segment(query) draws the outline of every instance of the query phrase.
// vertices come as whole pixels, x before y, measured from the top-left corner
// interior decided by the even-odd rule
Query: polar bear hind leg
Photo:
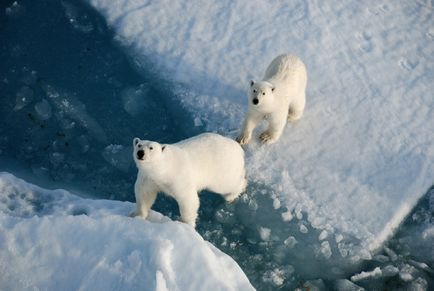
[[[244,176],[239,184],[239,186],[235,191],[228,194],[224,195],[224,198],[226,202],[231,203],[242,193],[245,192],[247,185],[247,180]]]
[[[299,98],[302,100],[300,102],[291,104],[289,107],[287,119],[288,122],[294,122],[301,118],[303,114],[305,105],[305,98],[303,95],[303,98]]]

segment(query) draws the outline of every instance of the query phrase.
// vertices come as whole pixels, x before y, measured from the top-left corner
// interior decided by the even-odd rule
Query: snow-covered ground
[[[117,39],[126,46],[139,63],[141,57],[152,60],[154,66],[165,73],[165,77],[183,84],[185,88],[180,98],[199,124],[205,124],[206,129],[233,136],[240,126],[246,107],[245,88],[250,77],[260,78],[269,62],[279,53],[290,52],[298,54],[307,64],[309,79],[305,116],[296,124],[288,126],[282,139],[274,146],[251,145],[247,149],[247,166],[250,180],[269,186],[276,191],[281,206],[294,213],[302,213],[314,228],[327,231],[330,241],[339,236],[339,249],[348,251],[348,258],[356,262],[362,258],[367,259],[389,237],[434,181],[434,122],[434,82],[434,14],[431,2],[417,1],[345,1],[296,1],[286,2],[250,1],[160,1],[156,2],[89,0],[106,18],[117,34]]]
[[[434,182],[434,97],[434,9],[432,1],[189,1],[138,1],[130,0],[44,1],[19,0],[1,2],[0,10],[0,171],[8,171],[46,189],[39,188],[5,173],[0,176],[0,289],[47,288],[60,286],[73,289],[136,288],[183,290],[201,281],[213,284],[212,290],[227,283],[237,289],[248,288],[248,280],[259,290],[326,289],[349,290],[408,289],[426,290],[434,287],[434,223],[434,190],[426,191]],[[133,206],[127,202],[82,199],[62,190],[46,190],[61,187],[90,197],[134,201],[133,186],[136,172],[131,157],[131,141],[134,136],[165,142],[174,142],[204,131],[214,131],[232,137],[237,136],[247,105],[246,89],[249,79],[260,79],[268,63],[277,55],[286,52],[297,53],[306,64],[309,78],[305,116],[294,125],[289,125],[280,141],[273,146],[262,146],[255,142],[246,148],[249,183],[247,190],[237,201],[229,205],[210,193],[202,194],[197,233],[154,212],[152,222],[126,217]],[[177,203],[159,196],[154,208],[173,220],[177,218]],[[232,257],[222,254],[206,241]],[[404,221],[395,234],[394,229]]]
[[[107,200],[83,199],[64,190],[48,190],[35,186],[6,173],[0,173],[0,288],[4,290],[97,290],[254,290],[247,278],[235,261],[204,240],[191,227],[179,222],[175,222],[155,212],[151,213],[149,222],[141,219],[127,217],[134,208],[133,203]]]

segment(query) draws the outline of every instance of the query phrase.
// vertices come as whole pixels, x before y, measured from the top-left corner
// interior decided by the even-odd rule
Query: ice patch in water
[[[56,108],[56,110],[60,116],[65,116],[72,119],[76,121],[90,132],[94,138],[101,142],[107,142],[107,136],[104,130],[100,124],[88,113],[84,104],[67,91],[59,90],[48,84],[43,84],[42,87],[47,95],[48,99]]]
[[[330,245],[328,241],[325,241],[321,243],[320,251],[322,255],[325,259],[329,259],[332,255],[332,253]]]
[[[270,238],[271,230],[268,228],[264,227],[260,227],[259,229],[259,233],[260,237],[263,241],[268,241]]]
[[[307,227],[302,223],[300,223],[299,226],[299,231],[304,234],[307,234],[309,231]]]
[[[264,282],[268,282],[277,287],[282,285],[285,281],[285,279],[287,275],[285,271],[280,269],[277,269],[276,267],[276,269],[268,271],[264,274],[263,279]]]
[[[334,284],[334,288],[338,291],[364,291],[365,289],[346,279],[338,279]]]
[[[290,248],[290,249],[294,248],[294,247],[297,243],[297,241],[295,237],[291,236],[288,237],[288,238],[284,240],[284,244]]]
[[[65,156],[63,153],[57,152],[52,152],[54,153],[50,153],[49,158],[50,162],[55,166],[59,166],[64,160]]]
[[[428,288],[428,284],[427,280],[424,279],[420,277],[410,283],[409,288],[408,290],[417,291],[424,291],[429,290]]]
[[[275,210],[279,209],[281,205],[280,201],[276,196],[273,200],[273,207]]]
[[[381,269],[383,274],[385,277],[389,277],[397,275],[399,273],[399,269],[396,267],[392,265],[388,265]]]
[[[125,111],[127,112],[132,116],[136,116],[143,112],[145,107],[145,103],[151,102],[144,97],[149,94],[149,90],[145,84],[142,84],[136,87],[125,88],[121,93],[121,97],[123,101]]]
[[[20,16],[25,11],[24,7],[19,4],[18,1],[14,1],[11,5],[11,6],[5,8],[5,12],[7,16],[14,17]]]
[[[351,276],[351,280],[354,282],[355,282],[368,279],[380,278],[382,276],[382,272],[380,268],[381,267],[376,267],[374,270],[366,272],[362,272],[358,274]]]
[[[76,29],[84,33],[89,33],[93,31],[94,27],[92,23],[89,18],[89,15],[85,12],[83,10],[67,1],[61,1],[61,3],[65,11],[65,14],[69,21],[72,26]]]
[[[281,216],[283,221],[288,222],[292,220],[293,219],[293,215],[292,215],[291,211],[287,210],[287,211],[282,213]]]
[[[35,104],[35,110],[41,120],[47,120],[51,118],[52,114],[52,110],[50,105],[46,99],[42,99],[42,100]]]
[[[112,144],[107,146],[104,150],[102,154],[105,160],[113,166],[124,172],[127,172],[129,168],[132,163],[131,152],[132,154],[132,148],[131,146],[125,147],[122,145],[114,145]]]
[[[16,104],[14,108],[15,111],[21,110],[24,107],[29,104],[33,101],[33,97],[34,93],[32,89],[31,88],[27,86],[24,86],[20,88],[20,89],[16,94]]]
[[[328,232],[325,230],[323,230],[320,234],[318,238],[318,240],[322,241],[323,240],[327,238],[328,236]]]

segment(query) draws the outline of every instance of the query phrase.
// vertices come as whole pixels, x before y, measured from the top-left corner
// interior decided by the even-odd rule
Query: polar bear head
[[[249,105],[259,110],[265,109],[273,104],[274,98],[274,85],[269,82],[265,81],[256,82],[253,80],[250,81],[249,96]]]
[[[151,162],[158,161],[162,158],[164,150],[165,150],[166,146],[153,141],[141,140],[138,138],[133,138],[133,158],[137,165]]]

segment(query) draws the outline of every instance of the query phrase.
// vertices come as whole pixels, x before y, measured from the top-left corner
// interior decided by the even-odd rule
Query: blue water
[[[142,70],[141,76],[133,69],[132,62],[113,41],[113,32],[108,29],[103,19],[86,5],[72,1],[20,1],[18,8],[4,1],[1,5],[0,34],[2,41],[0,47],[0,91],[2,103],[0,109],[0,144],[1,156],[16,161],[14,167],[22,169],[45,181],[76,186],[82,190],[103,197],[132,200],[131,187],[135,170],[131,163],[129,147],[134,136],[168,142],[172,142],[186,137],[189,132],[184,132],[179,122],[174,123],[165,103],[171,93],[167,84],[159,80],[156,74]],[[115,149],[111,144],[124,147],[120,152],[114,153]],[[116,167],[106,161],[114,158]]]
[[[194,127],[191,118],[178,102],[171,83],[161,78],[160,73],[152,68],[140,67],[114,40],[114,33],[107,26],[103,18],[87,5],[78,1],[28,0],[13,6],[13,1],[3,1],[0,6],[0,171],[7,170],[44,187],[61,187],[93,197],[134,201],[133,187],[136,171],[131,158],[131,143],[134,136],[169,143],[194,135],[202,131],[201,127]],[[235,259],[258,290],[272,290],[311,289],[316,286],[328,289],[336,288],[336,279],[347,279],[355,273],[389,265],[397,267],[410,266],[416,261],[434,267],[433,256],[423,255],[433,251],[431,246],[424,244],[414,235],[434,223],[434,191],[428,191],[394,237],[387,244],[388,248],[373,259],[354,266],[340,256],[336,245],[331,244],[332,255],[329,259],[319,255],[319,233],[303,218],[283,223],[281,216],[283,210],[274,208],[270,190],[267,186],[250,183],[246,192],[234,204],[226,204],[220,196],[206,192],[201,194],[201,205],[197,230],[204,238]],[[413,288],[413,282],[405,282],[395,275],[387,278],[357,282],[366,289],[391,290]],[[153,208],[175,219],[179,216],[176,202],[160,194]],[[416,268],[415,275],[425,280],[428,288],[434,288],[434,274],[428,269]],[[260,228],[272,230],[269,239],[261,238]],[[307,232],[300,233],[300,225],[305,225]],[[275,281],[276,273],[284,282]]]

